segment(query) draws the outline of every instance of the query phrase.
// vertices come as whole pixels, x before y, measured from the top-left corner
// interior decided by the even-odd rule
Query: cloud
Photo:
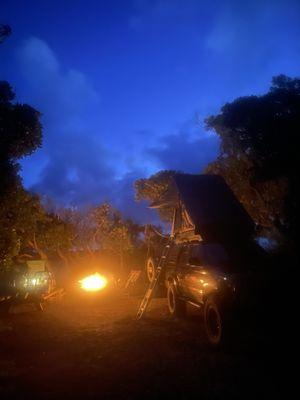
[[[142,201],[136,202],[135,200],[134,181],[141,178],[145,176],[145,171],[142,169],[137,169],[123,176],[122,179],[117,180],[113,183],[115,184],[113,192],[114,198],[114,205],[124,213],[128,217],[140,222],[147,223],[153,223],[158,225],[161,223],[158,216],[157,212],[148,208],[148,201]]]
[[[18,91],[18,97],[20,101],[28,102],[42,111],[42,118],[44,138],[43,147],[31,156],[22,161],[22,173],[25,185],[45,197],[52,199],[60,205],[67,205],[84,206],[98,204],[104,201],[109,201],[126,215],[140,222],[157,221],[155,213],[148,209],[145,203],[135,203],[133,181],[147,174],[147,168],[140,165],[139,156],[134,153],[125,155],[106,145],[105,139],[99,130],[99,115],[101,111],[101,105],[100,96],[84,74],[74,69],[64,70],[55,54],[46,42],[38,38],[30,38],[24,42],[23,46],[17,52],[18,65],[23,79]],[[138,144],[135,150],[140,151]],[[142,131],[143,137],[148,136]]]
[[[188,133],[181,133],[169,135],[164,137],[163,138],[160,146],[150,148],[146,150],[146,154],[150,157],[154,158],[160,165],[162,169],[169,169],[191,173],[199,173],[203,172],[204,168],[217,157],[219,150],[219,139],[214,133],[203,133],[199,139],[192,138]]]
[[[42,108],[44,116],[44,123],[59,126],[60,130],[75,130],[81,127],[84,118],[91,108],[93,112],[100,104],[100,97],[84,74],[77,70],[73,69],[63,70],[56,56],[47,43],[37,37],[32,37],[25,41],[22,47],[18,50],[17,57],[24,82],[18,91],[18,95],[26,94],[30,89],[31,102],[38,104]]]
[[[80,205],[100,202],[104,200],[110,200],[110,191],[111,183],[114,179],[114,172],[107,161],[110,157],[102,147],[98,144],[93,142],[92,137],[86,144],[86,139],[78,135],[72,142],[65,142],[60,143],[59,148],[51,156],[47,165],[43,170],[37,183],[32,187],[36,191],[45,194],[64,204]]]
[[[267,89],[272,76],[282,73],[293,76],[299,72],[300,54],[299,38],[300,34],[299,20],[300,16],[300,2],[293,0],[272,0],[262,1],[258,0],[248,1],[228,0],[219,4],[209,30],[204,38],[203,47],[208,52],[207,57],[222,69],[222,78],[225,83],[224,88],[229,84],[233,96],[244,95],[255,92],[262,93]]]
[[[160,138],[145,129],[134,133],[127,140],[126,151],[109,148],[104,136],[99,130],[100,123],[97,119],[101,113],[101,105],[100,96],[86,76],[79,71],[72,69],[64,70],[52,49],[43,40],[36,38],[29,38],[18,51],[18,58],[24,81],[18,94],[23,98],[30,93],[28,101],[43,112],[44,137],[43,148],[22,162],[25,184],[33,190],[53,199],[60,204],[83,205],[99,203],[106,200],[111,202],[129,216],[141,221],[153,220],[153,213],[146,209],[145,203],[135,203],[133,184],[135,179],[147,176],[161,168],[169,168],[191,172],[198,172],[215,156],[217,149],[216,138],[212,136],[203,136],[199,141],[192,138],[195,121],[188,121],[178,127],[178,133]]]
[[[37,38],[29,38],[19,50],[17,56],[24,80],[21,90],[17,90],[20,98],[25,97],[25,93],[30,93],[30,103],[42,111],[43,117],[44,135],[43,148],[22,163],[25,182],[35,190],[53,198],[59,202],[78,204],[99,201],[108,193],[109,181],[114,179],[115,172],[110,163],[114,154],[103,146],[101,140],[101,133],[95,130],[95,120],[99,114],[100,102],[100,97],[84,74],[74,69],[63,70],[56,56],[47,43]],[[38,168],[39,174],[33,172]]]

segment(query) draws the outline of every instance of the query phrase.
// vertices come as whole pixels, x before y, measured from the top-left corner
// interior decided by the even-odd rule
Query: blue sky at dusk
[[[127,214],[145,222],[150,216],[144,205],[134,203],[133,183],[135,179],[148,176],[161,169],[174,169],[197,174],[218,155],[218,141],[214,133],[204,130],[203,119],[208,115],[217,113],[223,104],[239,96],[263,93],[268,90],[272,76],[282,73],[293,77],[300,75],[300,1],[287,0],[247,1],[156,0],[64,1],[11,0],[0,4],[0,23],[10,24],[14,34],[0,46],[0,79],[9,81],[16,92],[18,101],[28,103],[41,111],[44,130],[43,148],[21,162],[24,185],[63,204],[84,205],[109,200]]]

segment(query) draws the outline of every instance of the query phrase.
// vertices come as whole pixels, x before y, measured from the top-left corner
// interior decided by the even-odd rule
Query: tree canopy
[[[221,153],[217,160],[208,166],[206,173],[216,173],[222,175],[258,225],[271,231],[276,231],[289,240],[294,240],[296,233],[296,215],[298,204],[297,186],[297,174],[298,154],[297,137],[300,126],[300,80],[280,75],[273,78],[269,92],[261,96],[253,96],[241,97],[230,103],[224,105],[218,115],[207,118],[206,123],[208,129],[214,129],[221,139]]]
[[[163,196],[166,196],[170,194],[171,182],[172,177],[177,172],[172,170],[162,170],[153,175],[148,178],[143,178],[135,181],[134,185],[135,187],[135,197],[137,201],[146,200],[151,202],[155,202],[161,200]],[[167,206],[158,209],[159,215],[162,220],[166,222],[171,222],[173,217],[173,206]]]
[[[2,43],[12,32],[11,27],[8,25],[0,24],[0,43]]]
[[[118,256],[122,262],[125,253],[132,250],[137,243],[141,227],[129,219],[124,220],[120,212],[110,205],[109,203],[105,202],[92,209],[87,216],[90,221],[90,227],[89,242],[91,247],[106,250]]]
[[[6,268],[12,268],[15,257],[35,253],[44,258],[47,258],[71,248],[74,235],[74,225],[69,221],[65,221],[53,212],[48,211],[41,201],[39,196],[24,189],[19,173],[19,160],[23,157],[30,155],[42,145],[42,126],[40,121],[41,113],[29,105],[15,102],[15,94],[9,83],[5,81],[0,81],[0,222],[1,226],[0,235],[0,266]],[[7,25],[0,25],[0,44],[11,34],[11,28]]]
[[[8,190],[16,190],[20,185],[20,179],[18,175],[19,167],[18,160],[23,157],[32,154],[35,150],[41,146],[42,138],[42,127],[40,121],[40,113],[29,105],[25,104],[19,104],[13,102],[15,95],[10,85],[5,81],[0,81],[0,194]]]
[[[40,113],[32,107],[26,104],[13,103],[15,95],[10,85],[5,81],[0,81],[0,116],[1,124],[0,147],[0,157],[15,160],[33,153],[37,148],[41,146],[42,138],[42,129],[40,121]]]
[[[40,113],[28,105],[15,103],[13,102],[15,95],[10,85],[6,82],[1,81],[0,84],[0,221],[1,225],[0,244],[0,262],[7,266],[10,265],[12,258],[21,247],[21,242],[25,234],[28,234],[35,223],[40,207],[38,198],[25,191],[18,173],[19,169],[18,159],[22,157],[30,154],[34,151],[41,145],[42,137],[42,129],[40,121]]]

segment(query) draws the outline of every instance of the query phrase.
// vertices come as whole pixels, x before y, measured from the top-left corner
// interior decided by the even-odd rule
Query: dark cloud
[[[294,75],[296,65],[300,63],[300,48],[299,44],[300,30],[300,2],[295,0],[268,0],[264,1],[258,0],[248,1],[228,0],[220,3],[210,28],[203,43],[203,47],[208,51],[208,58],[213,65],[212,73],[222,71],[220,75],[224,93],[226,88],[234,97],[253,93],[261,93],[267,90],[272,76],[282,73],[289,75]]]
[[[113,182],[112,183],[114,187],[112,191],[113,197],[112,201],[116,207],[122,211],[126,216],[140,222],[147,223],[153,223],[158,224],[160,223],[157,212],[148,208],[148,203],[145,201],[136,202],[135,200],[134,181],[141,178],[146,176],[145,171],[139,169],[127,174],[120,179]]]
[[[146,203],[135,203],[133,183],[137,179],[147,176],[161,168],[169,168],[191,172],[198,172],[216,155],[217,145],[215,136],[203,136],[200,140],[191,139],[190,135],[195,125],[193,121],[188,121],[177,128],[189,132],[166,136],[159,139],[146,130],[140,130],[127,139],[127,148],[124,154],[117,149],[108,146],[105,136],[96,130],[98,116],[101,112],[100,96],[83,73],[73,70],[63,70],[55,54],[45,42],[37,38],[29,38],[18,52],[18,57],[25,82],[19,92],[20,98],[27,93],[31,93],[31,103],[43,109],[44,141],[43,148],[22,163],[25,182],[33,190],[62,204],[81,206],[95,204],[106,200],[111,202],[128,216],[140,221],[157,220],[156,214],[146,208]]]
[[[113,167],[112,161],[115,156],[113,150],[103,147],[101,134],[95,130],[100,108],[100,97],[84,74],[75,70],[64,71],[60,65],[54,53],[45,42],[37,38],[29,38],[18,52],[18,57],[25,82],[19,95],[27,92],[31,93],[31,104],[36,105],[43,110],[44,139],[43,148],[22,163],[25,177],[25,181],[32,189],[52,198],[61,203],[79,205],[98,202],[110,197],[111,182],[115,177],[117,169]],[[39,169],[38,173],[34,173],[35,169]],[[30,178],[26,182],[26,175]]]
[[[216,135],[212,133],[203,133],[201,139],[193,139],[186,133],[180,133],[178,134],[170,135],[163,137],[160,146],[150,148],[145,152],[148,156],[153,158],[158,161],[162,169],[170,169],[192,173],[201,173],[205,167],[217,157],[219,149],[219,141]]]
[[[18,58],[24,79],[22,87],[18,92],[19,98],[26,101],[26,92],[31,94],[30,103],[43,110],[44,139],[43,148],[22,162],[23,172],[26,185],[43,196],[52,199],[60,205],[86,206],[96,204],[105,201],[109,201],[126,215],[140,222],[158,221],[155,213],[148,209],[146,202],[136,203],[134,199],[134,180],[147,175],[147,170],[141,168],[138,161],[140,148],[137,141],[132,141],[131,148],[134,152],[125,156],[111,147],[104,146],[105,138],[94,129],[97,124],[97,116],[101,111],[100,96],[93,88],[91,84],[83,74],[76,70],[63,71],[54,53],[45,42],[37,38],[29,38],[19,50]],[[124,162],[123,169],[131,172],[120,173]],[[142,136],[147,137],[147,133],[143,132]],[[142,133],[138,131],[137,138]]]
[[[78,135],[68,142],[60,142],[55,152],[53,152],[49,161],[41,173],[38,182],[33,187],[34,190],[52,197],[61,203],[77,205],[99,202],[105,199],[109,200],[109,195],[111,187],[111,181],[113,181],[115,172],[109,165],[109,156],[99,145],[94,143],[92,138],[88,139]]]
[[[135,0],[136,11],[129,23],[133,30],[147,30],[152,23],[159,30],[162,26],[167,24],[169,32],[174,36],[174,32],[178,31],[183,35],[188,25],[190,31],[188,36],[193,42],[195,54],[200,55],[201,61],[198,65],[199,74],[203,73],[205,78],[202,82],[203,86],[203,98],[199,92],[199,105],[207,104],[217,106],[235,97],[255,92],[261,93],[268,88],[272,76],[282,73],[293,76],[296,70],[299,74],[300,54],[300,23],[300,0],[216,0],[209,3],[197,0],[191,0],[183,2],[179,0],[170,1],[158,0],[149,1],[145,0]],[[187,39],[185,46],[190,46]]]

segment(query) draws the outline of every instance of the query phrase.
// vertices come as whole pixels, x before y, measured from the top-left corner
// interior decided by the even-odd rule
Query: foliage
[[[9,36],[10,36],[12,31],[10,26],[8,25],[2,25],[4,24],[0,25],[0,43],[1,43]]]
[[[0,81],[0,119],[1,123],[0,148],[0,158],[3,159],[15,160],[33,153],[37,148],[41,146],[42,136],[42,128],[39,120],[40,114],[37,110],[26,104],[13,103],[15,96],[10,85],[4,81]]]
[[[70,262],[80,263],[83,255],[85,258],[85,264],[89,259],[92,264],[96,261],[98,251],[103,251],[117,258],[122,269],[124,268],[124,259],[141,245],[140,234],[144,228],[129,219],[124,219],[119,211],[113,208],[109,203],[105,202],[88,210],[80,210],[69,208],[60,210],[59,215],[63,221],[72,226],[72,247],[76,252],[68,258],[71,258]]]
[[[23,239],[31,233],[35,225],[36,216],[39,212],[39,203],[36,197],[32,196],[23,189],[21,184],[19,184],[14,186],[11,190],[7,191],[5,196],[0,196],[0,219],[1,223],[0,246],[0,259],[5,266],[7,267],[11,266],[12,258],[18,254],[24,241]]]
[[[274,78],[269,92],[264,95],[243,97],[223,106],[220,114],[207,118],[206,122],[208,129],[214,129],[221,139],[221,153],[217,160],[209,165],[206,172],[221,174],[231,187],[257,224],[261,227],[279,233],[290,240],[295,240],[297,223],[295,217],[298,205],[297,188],[297,159],[298,154],[297,137],[300,127],[300,80],[281,75]]]
[[[140,179],[135,181],[136,201],[146,200],[151,201],[151,203],[159,202],[161,200],[166,197],[172,198],[172,183],[171,185],[172,176],[177,172],[172,170],[163,170],[147,178]],[[173,215],[173,206],[167,205],[158,209],[159,215],[162,220],[168,222],[172,221]]]
[[[42,205],[38,196],[30,193],[23,188],[19,173],[18,159],[31,154],[42,145],[42,127],[40,121],[41,114],[29,105],[14,102],[15,94],[7,81],[0,81],[0,221],[1,225],[0,240],[0,263],[6,267],[11,266],[13,257],[27,251],[30,246],[43,257],[51,256],[60,249],[69,247],[72,234],[72,227],[54,214],[48,213]],[[12,32],[10,27],[6,25],[0,25],[0,43]]]
[[[96,246],[114,253],[123,258],[124,253],[133,249],[135,242],[137,244],[140,228],[130,220],[123,220],[123,219],[119,211],[115,209],[108,203],[103,203],[92,210],[90,214],[93,224],[93,239]]]
[[[36,227],[32,239],[28,241],[29,245],[33,247],[42,256],[50,257],[70,249],[71,245],[71,240],[73,236],[73,226],[60,219],[57,215],[53,214],[48,214],[44,212],[42,216],[36,223]]]
[[[0,264],[6,268],[11,267],[13,257],[17,255],[28,240],[35,230],[37,222],[43,213],[38,197],[30,194],[23,187],[18,173],[19,169],[18,159],[31,153],[40,147],[42,138],[42,128],[40,122],[40,113],[28,105],[15,103],[13,102],[15,95],[10,85],[4,81],[0,81],[0,222],[1,226],[0,237]],[[0,37],[2,41],[11,32],[8,26],[0,26]]]
[[[0,196],[9,195],[19,189],[21,185],[19,175],[18,177],[19,165],[17,160],[22,157],[30,154],[40,147],[42,138],[42,128],[39,119],[41,114],[33,108],[25,104],[16,104],[12,102],[15,96],[10,85],[6,82],[1,81],[0,84]]]
[[[24,254],[28,252],[30,248],[44,258],[51,256],[60,249],[64,249],[70,246],[70,240],[72,233],[72,227],[68,224],[61,220],[55,215],[48,214],[41,204],[37,195],[32,194],[27,191],[19,183],[13,190],[7,191],[5,196],[0,197],[0,219],[1,223],[0,246],[0,260],[5,268],[9,268],[12,264],[12,260],[15,256]]]
[[[40,114],[30,106],[13,103],[15,95],[7,82],[0,82],[0,221],[1,225],[0,240],[0,263],[6,267],[10,266],[13,258],[20,249],[24,241],[24,237],[31,232],[36,222],[37,215],[41,207],[36,196],[33,196],[24,190],[18,173],[19,169],[18,159],[26,155],[30,154],[40,146],[42,135],[42,128],[39,120]]]
[[[90,217],[90,211],[80,210],[76,208],[64,208],[57,210],[56,214],[59,216],[60,220],[64,221],[68,226],[72,227],[71,232],[70,240],[71,246],[74,250],[81,251],[86,249],[91,246],[92,239],[93,235],[93,224]]]

